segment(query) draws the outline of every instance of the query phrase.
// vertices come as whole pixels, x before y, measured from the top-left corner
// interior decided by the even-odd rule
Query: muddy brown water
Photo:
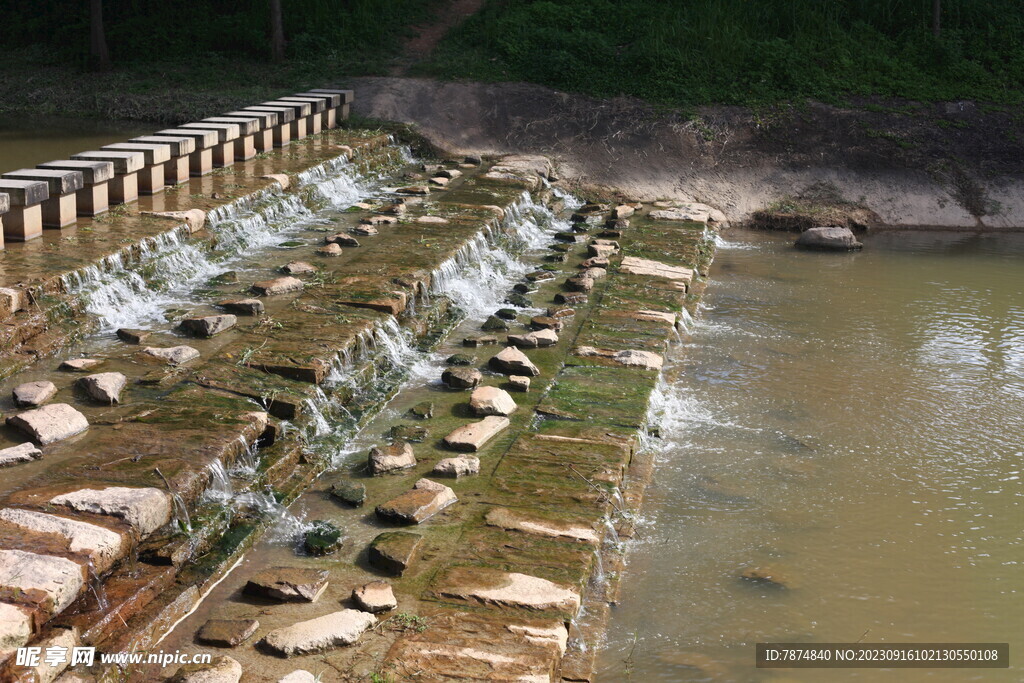
[[[35,118],[3,116],[0,120],[0,173],[26,168],[30,168],[47,161],[63,159],[74,153],[95,149],[104,145],[119,142],[157,130],[158,125],[132,122],[87,121],[82,120],[44,117]]]
[[[642,537],[630,546],[628,571],[599,660],[600,681],[1020,681],[1024,676],[1019,657],[1024,643],[1024,486],[1024,236],[894,232],[866,239],[865,251],[847,256],[794,251],[789,236],[731,232],[716,257],[701,315],[658,395],[664,436],[644,511]],[[756,670],[753,649],[758,641],[857,642],[1010,642],[1011,669],[995,670]],[[771,567],[790,583],[787,589],[748,584],[736,576],[748,566]]]

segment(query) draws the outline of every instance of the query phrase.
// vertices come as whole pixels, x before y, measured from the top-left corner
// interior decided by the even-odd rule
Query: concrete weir
[[[620,556],[607,535],[626,536],[650,466],[637,453],[648,402],[680,308],[694,304],[712,252],[712,230],[703,222],[651,219],[649,206],[579,205],[550,187],[551,162],[536,155],[417,163],[382,133],[335,129],[351,101],[351,91],[312,91],[140,138],[76,160],[112,163],[120,176],[173,166],[177,182],[105,216],[78,218],[74,242],[42,236],[47,261],[41,263],[31,243],[9,245],[2,258],[0,376],[14,397],[0,451],[0,595],[5,647],[68,641],[108,651],[204,651],[242,680],[278,681],[303,669],[326,680],[409,679],[588,680],[593,649],[581,647],[615,593],[607,581]],[[177,671],[150,665],[107,668],[98,662],[72,670],[82,680],[158,680]],[[423,379],[424,365],[437,381],[446,363],[465,370],[472,393]],[[2,669],[9,679],[33,675],[8,656]],[[216,149],[225,168],[208,171],[213,155],[193,155]],[[187,159],[193,176],[184,180],[176,159]]]

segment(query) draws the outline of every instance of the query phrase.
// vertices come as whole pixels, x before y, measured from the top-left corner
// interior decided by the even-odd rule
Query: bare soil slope
[[[874,211],[885,226],[985,229],[1024,229],[1024,115],[1018,110],[981,106],[971,102],[924,104],[905,102],[856,102],[857,109],[844,109],[818,103],[756,111],[737,107],[704,108],[691,115],[657,109],[641,101],[627,98],[600,100],[529,84],[453,82],[393,77],[354,79],[348,83],[358,93],[353,110],[358,115],[413,124],[433,143],[452,152],[495,154],[519,151],[551,154],[559,159],[565,181],[580,188],[615,188],[638,199],[674,198],[706,202],[722,209],[733,220],[747,220],[755,212],[771,205],[784,207],[791,198],[827,196]]]

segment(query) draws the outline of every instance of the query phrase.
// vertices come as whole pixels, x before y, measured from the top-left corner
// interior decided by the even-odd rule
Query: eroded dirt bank
[[[361,94],[352,111],[359,115],[414,124],[434,144],[453,151],[487,153],[534,152],[555,156],[568,182],[587,187],[613,188],[639,199],[673,198],[706,202],[725,211],[731,220],[747,220],[753,212],[793,196],[821,192],[875,211],[883,226],[985,229],[1024,228],[1024,120],[1020,111],[965,102],[926,105],[904,102],[862,102],[857,110],[814,104],[756,112],[738,107],[701,108],[694,116],[661,111],[634,99],[598,100],[522,83],[482,84],[402,78],[364,78],[351,81]]]

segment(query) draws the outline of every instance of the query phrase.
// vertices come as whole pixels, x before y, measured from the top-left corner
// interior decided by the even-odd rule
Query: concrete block
[[[186,182],[190,176],[189,154],[184,156],[172,157],[164,166],[164,181],[166,185],[176,185]]]
[[[37,180],[19,179],[9,179],[5,177],[0,179],[0,191],[8,195],[11,212],[18,207],[38,206],[49,197],[49,187],[47,182]]]
[[[311,89],[307,92],[319,94],[335,94],[341,97],[340,105],[349,104],[354,100],[354,90],[330,89]]]
[[[293,95],[279,98],[279,101],[289,102],[309,103],[312,108],[310,114],[317,114],[328,108],[331,98],[327,95],[311,95],[307,96],[299,95]]]
[[[225,167],[234,164],[234,140],[230,140],[218,145],[213,148],[213,163],[215,167]]]
[[[171,156],[171,151],[169,146],[160,144],[129,142],[123,143],[115,143],[103,146],[102,150],[124,151],[141,152],[144,156],[144,162],[146,166],[150,166],[162,164],[169,160]]]
[[[163,163],[153,166],[148,166],[138,173],[138,190],[141,194],[150,195],[156,194],[163,191],[165,187],[165,165]]]
[[[213,155],[214,149],[200,149],[189,156],[189,163],[190,175],[194,177],[202,176],[211,172],[214,167]]]
[[[266,152],[272,150],[274,146],[274,132],[273,127],[261,131],[254,136],[254,145],[257,152],[258,153]]]
[[[257,135],[262,135],[262,133],[254,133],[256,134],[242,136],[234,141],[234,155],[236,160],[244,161],[252,158],[256,156],[256,146],[255,142]]]
[[[348,120],[350,113],[350,104],[344,104],[337,108],[337,118],[339,122],[343,120]]]
[[[153,135],[151,136],[142,136],[130,139],[128,143],[136,143],[152,145],[163,145],[168,148],[171,158],[186,156],[196,150],[197,146],[195,138],[189,136],[179,135]]]
[[[272,132],[273,134],[273,146],[275,147],[282,148],[288,146],[291,140],[291,123],[285,123],[275,127]]]
[[[182,128],[168,129],[159,131],[154,135],[162,137],[189,137],[193,139],[195,146],[194,151],[211,148],[219,143],[219,131],[209,128],[201,128]]]
[[[7,179],[0,179],[0,191],[8,196],[10,208],[4,216],[3,231],[5,241],[26,241],[42,236],[42,213],[41,204],[49,198],[48,183],[40,181]]]
[[[237,125],[239,128],[239,136],[253,135],[261,129],[261,122],[259,118],[255,116],[244,117],[240,116],[224,116],[220,117],[213,117],[202,119],[199,123],[204,124],[208,123],[213,124],[226,124]]]
[[[292,97],[317,97],[326,99],[326,105],[324,110],[335,108],[343,104],[343,98],[340,93],[323,91],[325,92],[308,91],[297,93]]]
[[[223,114],[221,118],[242,118],[246,119],[254,117],[258,119],[260,124],[259,130],[265,130],[271,128],[279,123],[279,116],[277,112],[267,111],[252,111],[240,110]]]
[[[118,175],[108,184],[108,194],[110,203],[115,204],[122,204],[132,202],[138,200],[138,172],[124,175]]]
[[[307,121],[308,117],[304,117],[295,120],[289,124],[289,131],[292,138],[296,140],[302,139],[308,135]]]
[[[10,201],[8,195],[0,193],[0,215],[7,212],[10,207]]]
[[[309,117],[313,112],[313,106],[311,102],[295,101],[291,101],[283,99],[266,102],[261,103],[261,106],[283,106],[291,108],[294,112],[296,118]]]
[[[76,211],[79,216],[94,216],[102,214],[108,210],[108,183],[115,175],[113,162],[96,160],[92,161],[80,160],[62,160],[48,162],[38,165],[38,169],[60,169],[78,171],[83,173],[84,187],[76,192]]]
[[[108,161],[114,164],[115,175],[125,175],[137,173],[145,166],[145,157],[144,152],[124,150],[105,150],[87,151],[71,155],[71,159],[87,161]]]
[[[244,108],[242,112],[272,113],[278,116],[277,125],[285,123],[289,123],[296,118],[295,110],[287,105],[268,103],[270,104],[257,105]]]
[[[3,174],[4,178],[47,182],[50,197],[43,202],[41,208],[42,222],[44,227],[61,228],[75,224],[77,216],[77,208],[76,193],[84,188],[84,176],[82,171],[58,169],[22,169]]]
[[[319,134],[322,130],[322,113],[317,113],[307,118],[307,133],[312,135]]]
[[[240,126],[236,123],[209,123],[205,122],[201,123],[197,122],[184,124],[179,128],[184,129],[215,130],[218,135],[218,142],[223,143],[231,141],[240,136]]]

